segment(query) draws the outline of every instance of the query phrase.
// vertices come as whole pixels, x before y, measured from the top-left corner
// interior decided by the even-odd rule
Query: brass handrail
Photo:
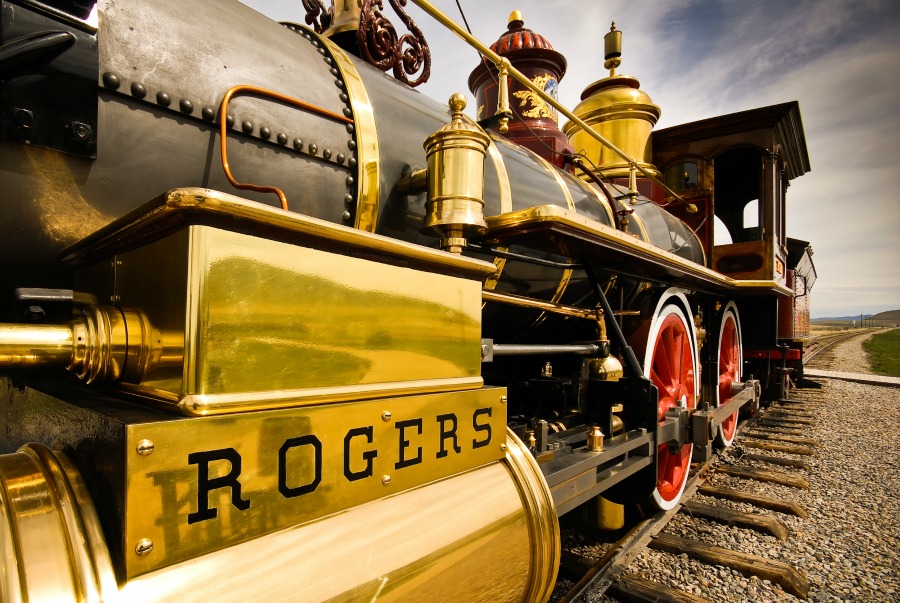
[[[274,91],[251,85],[239,85],[233,87],[226,92],[221,102],[219,115],[221,146],[221,160],[226,177],[232,186],[239,189],[265,193],[274,193],[279,197],[282,209],[288,210],[288,204],[286,196],[282,190],[276,187],[237,182],[231,172],[227,154],[227,136],[228,126],[226,117],[228,105],[232,97],[237,94],[251,94],[262,97],[272,98],[301,109],[344,123],[353,124],[353,120],[344,116],[294,98],[278,93]]]
[[[537,86],[526,76],[511,65],[508,59],[497,54],[448,17],[426,0],[410,0],[443,25],[461,38],[480,53],[494,63],[498,70],[506,70],[508,74],[580,127],[589,135],[608,148],[625,161],[633,168],[638,170],[669,193],[680,202],[685,202],[682,197],[611,142],[597,132],[585,122],[576,116],[560,103]]]

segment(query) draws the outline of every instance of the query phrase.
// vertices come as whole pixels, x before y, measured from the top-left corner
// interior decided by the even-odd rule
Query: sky
[[[609,74],[603,67],[603,38],[613,20],[624,35],[621,73],[635,76],[663,113],[656,129],[793,100],[799,101],[812,171],[793,181],[788,191],[788,236],[812,242],[818,278],[811,295],[812,317],[848,316],[900,309],[900,137],[900,2],[893,0],[635,0],[458,0],[476,37],[489,45],[505,31],[511,10],[522,10],[525,26],[542,35],[568,59],[568,71],[560,83],[560,102],[574,109],[585,86]],[[424,33],[432,52],[432,80],[418,89],[444,103],[453,92],[465,92],[471,101],[466,79],[478,60],[475,51],[410,2],[407,10]],[[279,21],[305,22],[301,0],[242,0],[246,4]],[[431,0],[446,14],[461,24],[457,0]],[[403,22],[392,18],[399,30]]]

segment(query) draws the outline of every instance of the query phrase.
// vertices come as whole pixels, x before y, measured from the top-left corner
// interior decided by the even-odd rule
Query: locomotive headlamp
[[[484,162],[490,139],[484,131],[464,120],[462,112],[466,105],[464,94],[457,93],[451,96],[449,103],[452,113],[452,121],[428,137],[424,143],[427,159],[427,192],[426,212],[422,231],[442,237],[441,246],[444,250],[459,254],[466,245],[466,238],[483,234],[487,231],[484,215]]]

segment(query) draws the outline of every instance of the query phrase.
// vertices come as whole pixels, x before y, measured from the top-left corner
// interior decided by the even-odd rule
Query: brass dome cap
[[[582,102],[572,111],[575,115],[651,172],[658,173],[651,163],[652,151],[650,144],[650,135],[661,114],[661,110],[644,91],[640,90],[638,79],[624,75],[614,75],[595,82],[586,88],[582,95]],[[567,122],[562,129],[576,150],[584,150],[597,166],[604,169],[604,174],[613,177],[627,175],[627,163],[586,133],[575,123]]]

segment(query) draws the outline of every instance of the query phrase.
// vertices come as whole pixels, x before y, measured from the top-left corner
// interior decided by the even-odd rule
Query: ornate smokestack
[[[513,116],[509,123],[507,138],[533,151],[551,163],[563,166],[563,153],[571,153],[566,136],[559,130],[557,111],[539,97],[510,77],[508,83],[508,96]],[[559,82],[566,72],[567,61],[544,37],[525,27],[521,11],[513,11],[509,17],[508,30],[490,47],[494,52],[508,59],[511,65],[529,78],[553,98],[557,97]],[[483,120],[495,114],[498,103],[498,84],[499,76],[497,68],[487,61],[482,61],[469,76],[469,87],[475,96],[477,120]]]

